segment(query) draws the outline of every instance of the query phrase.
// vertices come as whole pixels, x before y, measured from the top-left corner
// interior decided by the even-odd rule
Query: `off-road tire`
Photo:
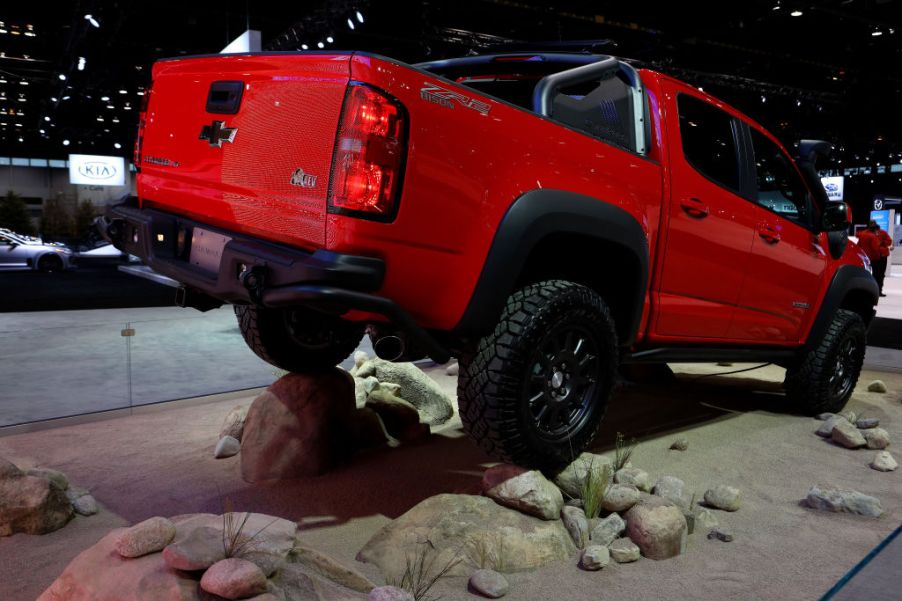
[[[511,295],[493,332],[480,340],[473,351],[459,356],[458,403],[464,428],[485,452],[501,460],[523,466],[553,470],[570,462],[594,439],[616,381],[619,355],[616,329],[607,306],[599,295],[585,286],[562,280],[549,280],[527,286]],[[569,373],[565,382],[573,384],[570,391],[583,390],[580,403],[589,402],[579,419],[570,414],[569,405],[561,421],[564,434],[555,439],[532,411],[544,404],[550,406],[554,395],[546,392],[537,403],[530,404],[533,393],[547,382],[551,391],[551,380],[546,378],[547,366],[556,377],[558,371]],[[565,335],[568,330],[586,339],[575,344],[576,352],[569,354],[575,360],[584,342],[587,354],[597,353],[586,368],[595,378],[594,385],[582,383],[583,376],[571,376],[576,372],[569,367],[558,370],[548,362],[549,355],[543,350],[552,347],[552,336]],[[567,357],[566,353],[552,353],[552,357]],[[559,388],[554,394],[564,394]]]
[[[784,385],[788,397],[797,410],[806,415],[814,415],[824,412],[838,412],[843,408],[854,390],[863,363],[866,345],[866,326],[861,316],[855,312],[839,309],[834,317],[821,341],[807,351],[797,365],[788,368]]]
[[[235,305],[234,309],[242,335],[249,348],[264,361],[287,371],[299,373],[315,373],[325,371],[339,364],[355,350],[363,337],[365,326],[333,316],[307,309],[271,309],[250,305]]]
[[[64,269],[64,263],[62,259],[54,254],[46,254],[39,257],[37,263],[37,270],[46,273],[61,271]]]

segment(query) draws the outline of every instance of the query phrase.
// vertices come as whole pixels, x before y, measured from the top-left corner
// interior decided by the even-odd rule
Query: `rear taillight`
[[[351,215],[383,221],[391,221],[396,212],[404,161],[404,138],[406,126],[403,107],[395,100],[366,85],[353,82],[349,85],[344,103],[337,141],[334,151],[328,207],[330,212]]]
[[[152,91],[152,82],[144,92],[141,103],[139,115],[138,126],[134,150],[133,159],[136,170],[140,171],[141,165],[143,138],[146,121],[146,113]]]

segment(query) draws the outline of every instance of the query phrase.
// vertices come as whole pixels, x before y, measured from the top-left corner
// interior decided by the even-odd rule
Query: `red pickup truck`
[[[693,86],[605,55],[553,52],[493,54],[411,65],[364,53],[304,52],[192,57],[158,61],[141,116],[135,154],[138,196],[113,209],[106,233],[122,251],[139,256],[155,270],[182,282],[178,304],[205,309],[233,302],[244,339],[262,359],[290,371],[316,371],[340,363],[368,332],[378,355],[389,360],[460,359],[458,398],[463,424],[484,449],[507,461],[539,466],[559,464],[592,441],[623,363],[762,361],[786,367],[786,395],[804,413],[840,410],[856,385],[878,294],[867,260],[846,235],[850,219],[846,205],[828,202],[813,168],[826,143],[802,142],[798,161],[756,122]]]

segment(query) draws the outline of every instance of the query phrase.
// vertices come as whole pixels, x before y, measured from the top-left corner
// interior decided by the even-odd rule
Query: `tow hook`
[[[265,267],[258,265],[249,268],[244,265],[239,277],[242,284],[248,291],[251,299],[255,304],[262,304],[262,296],[265,286]]]

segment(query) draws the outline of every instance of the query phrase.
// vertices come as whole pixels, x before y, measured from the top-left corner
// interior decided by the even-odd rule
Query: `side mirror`
[[[824,208],[822,218],[822,224],[824,231],[830,232],[839,231],[847,231],[852,223],[851,209],[846,203],[840,202],[829,202]]]

